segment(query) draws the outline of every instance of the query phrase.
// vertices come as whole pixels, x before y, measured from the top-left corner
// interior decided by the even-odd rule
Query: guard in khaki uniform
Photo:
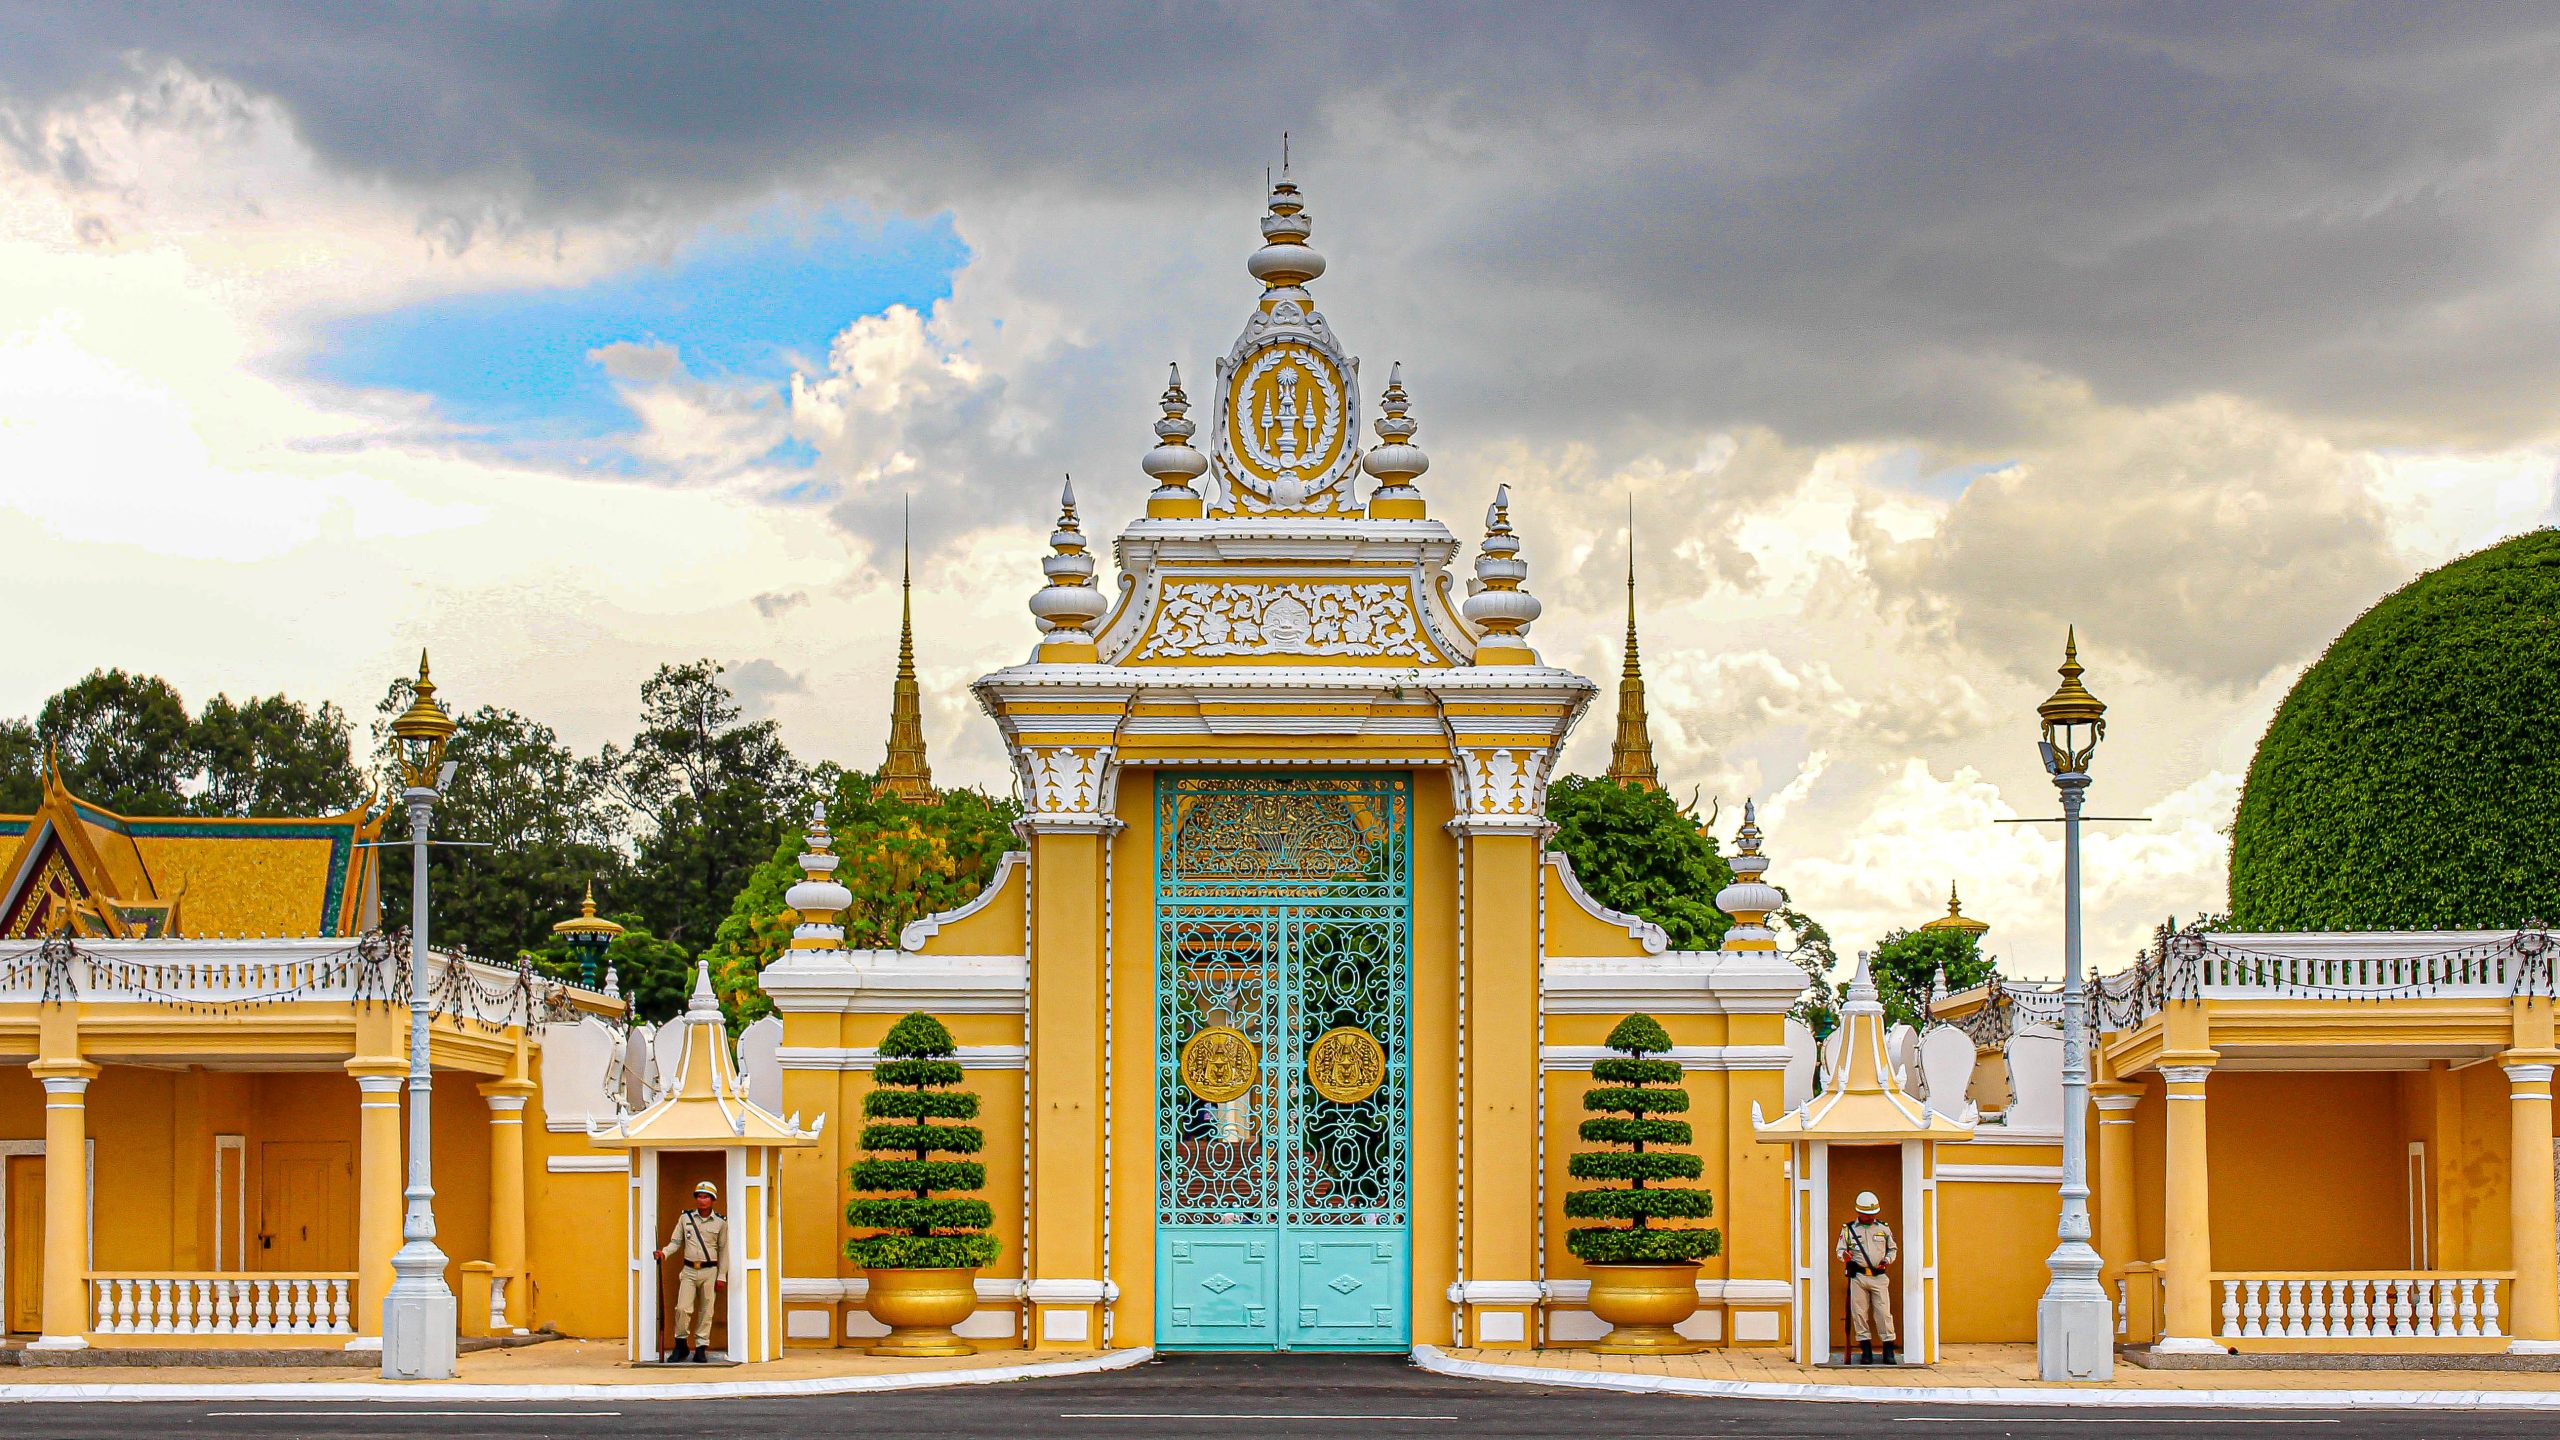
[[[717,1186],[705,1180],[694,1187],[694,1209],[680,1214],[664,1246],[652,1254],[658,1260],[675,1251],[681,1259],[674,1310],[673,1347],[667,1357],[670,1362],[709,1362],[710,1354],[708,1343],[726,1280],[724,1276],[727,1222],[716,1210]]]
[[[1898,1247],[1891,1227],[1880,1218],[1880,1202],[1873,1192],[1861,1191],[1854,1201],[1857,1217],[1842,1228],[1834,1251],[1848,1278],[1848,1320],[1859,1353],[1853,1363],[1874,1364],[1874,1342],[1882,1342],[1885,1364],[1897,1364],[1897,1338],[1891,1306],[1891,1285],[1888,1269],[1898,1262]]]

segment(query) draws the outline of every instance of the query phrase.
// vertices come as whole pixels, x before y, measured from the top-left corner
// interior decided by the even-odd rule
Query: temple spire
[[[1627,613],[1617,723],[1607,778],[1624,786],[1657,791],[1661,789],[1650,736],[1639,656],[1636,603],[1635,555],[1632,497],[1628,501],[1627,555]]]
[[[920,689],[916,674],[912,631],[911,502],[902,533],[901,632],[886,757],[875,786],[875,793],[885,791],[913,804],[931,804],[936,800],[921,722]]]

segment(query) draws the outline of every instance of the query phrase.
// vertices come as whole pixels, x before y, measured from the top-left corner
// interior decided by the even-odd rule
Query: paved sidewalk
[[[1842,1400],[1893,1399],[1934,1403],[2289,1407],[2560,1408],[2560,1374],[2545,1372],[2325,1370],[2150,1370],[2119,1362],[2112,1382],[2051,1384],[2037,1379],[2034,1348],[2022,1345],[1950,1345],[1936,1367],[1814,1367],[1797,1364],[1778,1351],[1717,1349],[1677,1358],[1604,1355],[1578,1350],[1527,1352],[1416,1346],[1415,1364],[1437,1373],[1535,1384],[1748,1398]]]
[[[839,1393],[984,1383],[1085,1373],[1143,1363],[1151,1353],[1144,1350],[1076,1353],[997,1350],[949,1359],[873,1357],[851,1349],[788,1350],[779,1361],[753,1366],[634,1366],[625,1358],[620,1340],[558,1340],[530,1346],[463,1354],[454,1382],[403,1382],[341,1367],[98,1367],[32,1368],[0,1372],[0,1401],[161,1400],[250,1395],[281,1399],[566,1399],[571,1398],[678,1399]]]

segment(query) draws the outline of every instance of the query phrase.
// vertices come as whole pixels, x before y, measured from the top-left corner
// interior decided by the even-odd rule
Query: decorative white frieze
[[[1032,745],[1016,747],[1014,756],[1020,779],[1025,823],[1035,829],[1110,824],[1117,775],[1112,744],[1091,745]]]
[[[1520,828],[1543,831],[1547,825],[1544,812],[1545,796],[1556,751],[1541,746],[1497,746],[1461,749],[1458,768],[1461,809],[1452,827],[1468,830]]]
[[[1267,584],[1226,581],[1169,581],[1164,584],[1156,624],[1131,659],[1286,656],[1434,659],[1422,640],[1409,584],[1399,581]]]

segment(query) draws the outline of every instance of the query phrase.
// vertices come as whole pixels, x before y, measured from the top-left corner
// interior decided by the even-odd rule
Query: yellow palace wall
[[[2453,1069],[2440,1061],[2425,1071],[2217,1071],[2208,1082],[2208,1154],[2212,1265],[2223,1270],[2401,1269],[2408,1267],[2408,1146],[2423,1141],[2430,1194],[2423,1213],[2434,1269],[2498,1269],[2510,1264],[2507,1210],[2509,1119],[2506,1075],[2493,1063]],[[2165,1103],[2157,1077],[2146,1073],[2134,1120],[2134,1255],[2105,1255],[2110,1270],[2129,1260],[2158,1260],[2164,1251]]]
[[[86,1092],[85,1125],[92,1154],[90,1269],[105,1271],[210,1271],[216,1269],[215,1202],[217,1136],[240,1136],[240,1180],[221,1197],[224,1270],[289,1269],[262,1239],[271,1144],[341,1145],[346,1163],[319,1210],[291,1217],[322,1230],[315,1240],[321,1271],[357,1268],[358,1090],[350,1076],[326,1071],[171,1070],[104,1063]],[[447,1279],[459,1286],[462,1261],[490,1258],[489,1112],[474,1088],[479,1076],[439,1071],[434,1095],[439,1242],[453,1260]],[[0,1141],[43,1141],[43,1092],[24,1067],[0,1067]],[[619,1333],[619,1304],[613,1317],[596,1333]]]
[[[804,1125],[828,1117],[815,1145],[781,1151],[783,1206],[782,1263],[786,1281],[826,1277],[849,1280],[862,1274],[844,1255],[844,1245],[856,1232],[843,1218],[850,1192],[847,1171],[861,1156],[862,1104],[873,1085],[870,1068],[816,1068],[785,1064],[782,1111],[800,1114]],[[1017,1063],[1005,1068],[969,1068],[964,1083],[980,1097],[987,1184],[982,1194],[995,1214],[990,1232],[1004,1244],[996,1261],[980,1273],[983,1281],[1019,1281],[1023,1274],[1024,1072]],[[1028,867],[1014,866],[1005,873],[998,891],[970,914],[944,923],[927,949],[935,955],[1020,956],[1023,952]],[[782,1012],[786,1053],[876,1048],[905,1010],[786,1011]],[[922,1005],[946,1025],[962,1050],[1021,1050],[1024,1023],[1019,1013],[974,1013]],[[825,1310],[824,1335],[786,1333],[786,1344],[807,1347],[861,1342],[848,1325],[860,1325],[861,1305],[839,1297],[813,1301],[785,1292],[785,1311]],[[976,1336],[972,1342],[988,1350],[1022,1345],[1019,1333],[1005,1337]],[[1013,1304],[982,1302],[982,1312],[1012,1312]]]
[[[2060,1212],[2059,1185],[2051,1180],[1990,1180],[1959,1177],[2002,1169],[2055,1171],[2061,1163],[2060,1146],[1987,1143],[1977,1141],[1938,1146],[1941,1339],[1943,1343],[1984,1343],[2034,1339],[2037,1303],[2050,1278],[2045,1262],[2052,1249]]]

